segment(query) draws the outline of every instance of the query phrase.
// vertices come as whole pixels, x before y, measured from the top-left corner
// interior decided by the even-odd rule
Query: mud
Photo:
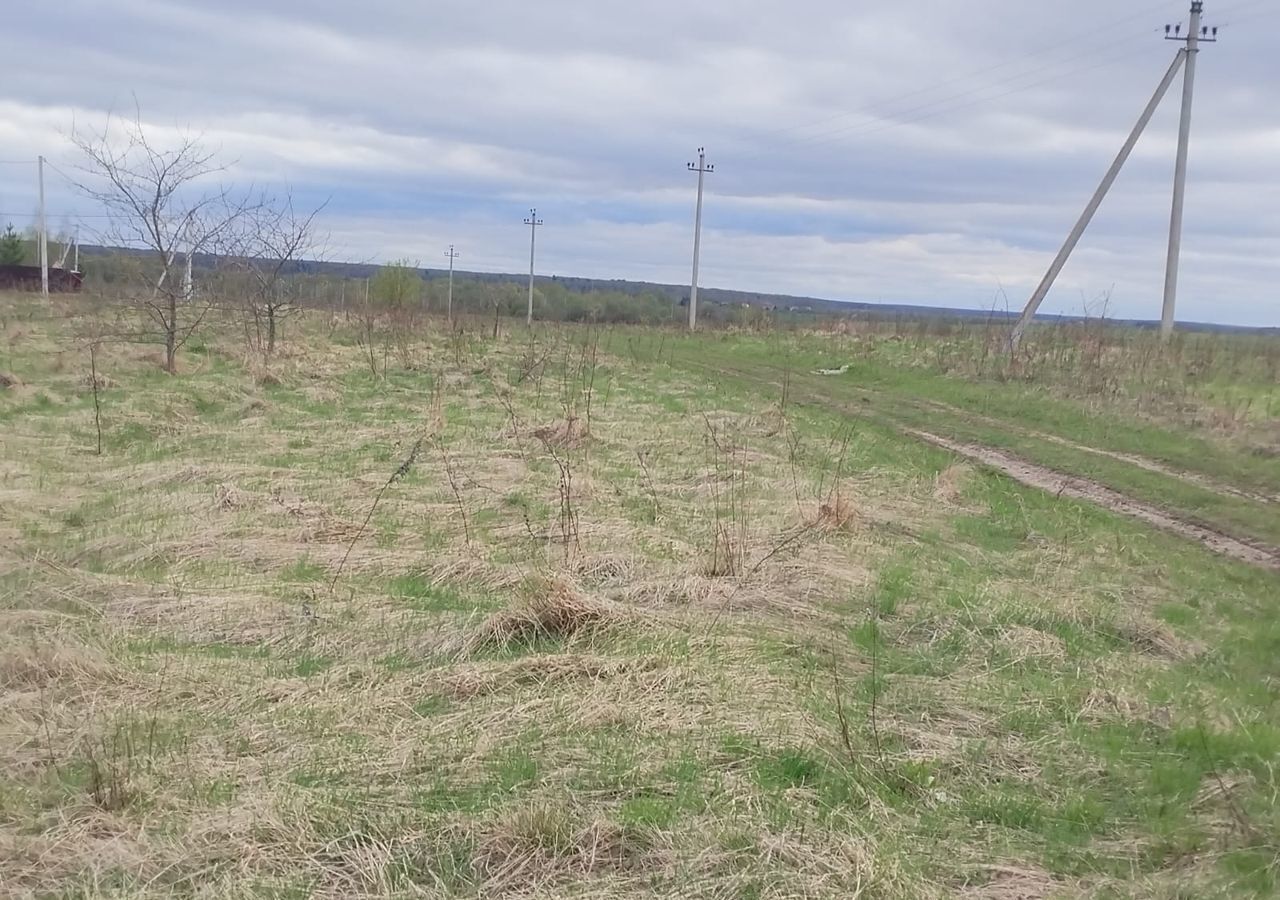
[[[1180,517],[1164,509],[1132,499],[1116,491],[1090,480],[1067,475],[1027,461],[1001,450],[947,439],[924,431],[905,429],[905,433],[999,471],[1020,482],[1055,494],[1089,502],[1115,512],[1127,515],[1169,532],[1198,542],[1218,554],[1275,571],[1280,571],[1280,549],[1242,540]]]
[[[1014,431],[1036,439],[1084,452],[1117,460],[1151,472],[1174,478],[1216,493],[1261,503],[1272,504],[1280,503],[1280,495],[1269,494],[1246,490],[1223,482],[1206,475],[1176,468],[1140,455],[1107,450],[1075,442],[1059,436],[1019,426],[1009,421],[988,417],[935,401],[925,401],[926,405],[972,421],[980,422],[1008,431]]]

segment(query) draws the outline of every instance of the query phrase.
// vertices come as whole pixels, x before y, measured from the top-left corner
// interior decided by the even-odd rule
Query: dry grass
[[[24,638],[16,633],[0,639],[0,688],[13,692],[39,690],[51,684],[107,684],[122,677],[121,673],[102,652],[79,642],[57,636],[34,633]],[[17,617],[6,617],[12,626]]]
[[[586,424],[583,420],[576,416],[570,416],[550,424],[533,429],[530,433],[533,437],[551,447],[570,449],[580,448],[589,437]]]
[[[473,867],[482,879],[481,888],[484,894],[509,896],[515,893],[536,893],[549,886],[579,880],[604,873],[642,872],[653,867],[653,861],[646,859],[648,848],[614,824],[596,819],[580,821],[581,815],[564,803],[539,802],[507,813],[487,827],[479,839]]]
[[[518,607],[491,615],[468,644],[471,651],[492,646],[505,647],[542,638],[569,638],[598,631],[620,621],[622,617],[620,611],[607,604],[587,597],[567,577],[557,576],[532,578],[525,586]]]
[[[989,479],[975,480],[909,444],[874,435],[835,450],[834,425],[780,417],[756,402],[719,410],[695,381],[603,354],[590,425],[564,412],[582,377],[553,363],[581,356],[559,332],[540,334],[549,364],[503,392],[518,421],[552,423],[524,433],[481,373],[511,371],[527,343],[477,341],[456,365],[450,340],[429,329],[392,354],[390,378],[370,379],[362,348],[314,336],[271,362],[272,386],[239,348],[215,344],[178,379],[157,378],[133,349],[104,347],[107,452],[99,459],[77,451],[91,425],[81,404],[20,411],[0,441],[0,733],[16,737],[0,749],[0,893],[28,896],[416,896],[939,897],[1087,896],[1089,887],[1163,891],[1169,873],[1085,880],[1056,870],[1037,819],[1007,823],[993,799],[1011,795],[1061,824],[1080,784],[1143,791],[1133,756],[1113,768],[1077,732],[1138,724],[1145,741],[1191,719],[1191,700],[1154,705],[1150,686],[1227,645],[1213,632],[1198,641],[1156,615],[1178,592],[1155,558],[1139,575],[1093,523],[1022,508]],[[1260,797],[1271,785],[1243,765],[1199,786],[1186,815],[1229,849],[1242,845],[1228,799]],[[1108,819],[1098,835],[1053,848],[1079,869],[1087,851],[1114,867],[1151,836],[1132,820]],[[436,452],[388,490],[366,530],[357,528],[386,474],[428,424],[450,454],[456,486]],[[74,358],[57,374],[31,353],[20,374],[54,398],[82,396]],[[566,560],[556,527],[561,494],[558,461],[571,465],[580,547]],[[734,568],[708,572],[714,500],[736,491],[724,552]],[[957,537],[960,511],[968,524],[985,515],[1006,544]],[[1213,894],[1214,862],[1196,858],[1193,882]],[[1053,539],[1006,541],[1035,527]],[[357,533],[342,580],[329,581]],[[1225,730],[1235,701],[1219,701]]]
[[[966,463],[957,462],[949,465],[937,474],[934,482],[933,495],[937,500],[947,504],[957,504],[963,496],[965,486],[973,474],[973,467]]]
[[[1042,870],[1011,866],[991,866],[982,873],[990,877],[988,881],[963,889],[957,896],[979,900],[1046,900],[1050,898],[1067,896],[1062,892],[1062,886],[1054,880],[1050,874]]]
[[[858,519],[858,512],[852,501],[846,497],[843,491],[838,488],[825,501],[819,504],[817,512],[812,521],[812,526],[826,532],[849,530],[857,525]]]

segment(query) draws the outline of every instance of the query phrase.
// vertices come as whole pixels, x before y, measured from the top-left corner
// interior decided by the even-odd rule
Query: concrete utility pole
[[[1126,141],[1027,304],[1009,336],[1011,349],[1016,349],[1041,304],[1112,186],[1184,62],[1184,57],[1180,52],[1174,60]]]
[[[701,146],[698,150],[698,163],[687,163],[687,169],[698,173],[692,272],[691,287],[689,302],[689,327],[691,331],[696,329],[697,321],[697,298],[700,246],[700,237],[702,218],[704,179],[705,175],[714,172],[714,165],[706,164],[705,149]]]
[[[536,208],[532,208],[530,217],[524,219],[524,224],[529,225],[531,229],[530,265],[528,291],[527,325],[531,325],[533,320],[534,283],[534,268],[537,227],[545,223],[538,218]]]
[[[1179,71],[1185,64],[1186,70],[1178,159],[1175,174],[1174,197],[1162,324],[1162,333],[1166,337],[1172,332],[1186,167],[1186,155],[1190,124],[1190,112],[1196,48],[1199,42],[1216,41],[1217,29],[1200,26],[1203,0],[1192,0],[1191,32],[1184,38],[1181,26],[1166,25],[1166,39],[1187,41],[1187,47],[1179,51],[1150,101],[1042,280],[1031,297],[1010,334],[1010,349],[1016,349],[1037,311],[1102,202]]]
[[[1210,29],[1201,25],[1203,0],[1191,0],[1189,28],[1185,39],[1179,33],[1180,25],[1171,36],[1166,25],[1166,40],[1185,40],[1185,49],[1179,53],[1186,58],[1172,204],[1169,241],[1161,324],[1161,338],[1167,341],[1173,333],[1179,268],[1186,179],[1196,63],[1200,42],[1216,42],[1217,28]]]
[[[38,243],[41,274],[41,286],[42,296],[46,298],[49,296],[49,275],[47,239],[47,220],[45,204],[44,171],[45,158],[41,155],[38,159]]]
[[[451,244],[446,252],[449,262],[448,288],[447,297],[447,321],[452,323],[453,276],[454,260],[460,255],[455,252],[454,245]]]

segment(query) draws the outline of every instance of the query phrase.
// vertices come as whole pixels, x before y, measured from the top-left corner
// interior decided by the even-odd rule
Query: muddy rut
[[[1007,452],[988,447],[956,441],[915,429],[904,429],[905,433],[999,471],[1020,482],[1055,494],[1085,501],[1135,518],[1161,529],[1198,542],[1216,553],[1275,571],[1280,571],[1280,549],[1241,540],[1205,526],[1188,521],[1160,508],[1134,499],[1088,479],[1065,475],[1052,469],[1029,462]]]
[[[1207,475],[1176,468],[1140,455],[1113,451],[1078,443],[1059,436],[1024,427],[1012,422],[986,416],[933,400],[925,400],[921,405],[941,410],[964,420],[979,422],[998,428],[1080,451],[1121,461],[1142,469],[1176,479],[1219,494],[1267,504],[1280,504],[1280,495],[1247,490],[1221,482]]]
[[[1280,573],[1280,549],[1258,541],[1240,539],[1157,506],[1135,499],[1092,480],[1064,474],[1048,467],[1032,463],[1006,451],[950,439],[911,427],[892,416],[858,410],[903,433],[958,454],[987,467],[995,469],[1024,484],[1062,496],[1085,501],[1134,518],[1166,531],[1197,542],[1218,554]],[[1213,481],[1206,476],[1174,470],[1146,458],[1093,448],[1047,434],[1036,435],[1083,450],[1100,453],[1169,477],[1178,477],[1206,488],[1257,502],[1275,502],[1275,497],[1245,491]],[[799,382],[790,384],[790,391],[797,400],[837,410],[851,411],[854,407],[834,401],[830,395]],[[763,377],[760,369],[694,363],[691,368],[743,377],[783,390],[783,383]],[[983,418],[934,401],[925,400],[916,407],[930,406],[955,412],[969,418]],[[881,394],[876,389],[862,389],[864,403],[869,403],[868,396]],[[1010,423],[991,420],[1004,428],[1010,428]]]

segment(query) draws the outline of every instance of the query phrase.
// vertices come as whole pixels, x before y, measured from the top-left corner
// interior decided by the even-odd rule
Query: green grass
[[[1261,541],[1278,535],[1269,507],[1048,441],[1032,430],[1156,460],[1258,492],[1280,485],[1275,463],[1249,448],[1273,421],[1247,353],[1223,354],[1195,391],[1201,402],[1255,400],[1239,435],[1131,413],[1157,372],[1108,374],[1125,387],[1106,399],[1068,386],[1046,362],[1029,380],[999,382],[957,337],[864,340],[801,334],[667,334],[548,327],[458,340],[426,326],[373,379],[353,331],[299,317],[267,381],[246,370],[230,324],[211,321],[194,372],[163,378],[129,346],[103,348],[105,454],[87,452],[94,431],[73,358],[56,361],[57,323],[9,347],[23,395],[0,398],[6,472],[0,565],[0,728],[20,738],[0,754],[0,824],[13,841],[0,878],[38,896],[113,890],[143,898],[200,889],[218,893],[491,896],[518,889],[546,894],[945,897],[1013,871],[1083,896],[1269,896],[1279,889],[1275,760],[1280,754],[1278,578],[1134,521],[973,468],[950,471],[952,455],[903,435],[904,425],[997,446]],[[551,449],[531,431],[586,412],[584,350],[599,341],[589,441]],[[753,566],[749,579],[705,575],[716,509]],[[505,641],[485,630],[535,609],[539,598],[570,612]],[[827,530],[806,525],[837,482],[855,515],[846,528]],[[563,487],[553,453],[570,464],[577,540],[561,544]],[[415,465],[386,490],[365,532],[356,529],[416,438],[426,439]],[[552,576],[571,586],[570,601],[538,593]],[[852,371],[837,379],[803,373],[848,360]],[[532,339],[547,365],[522,378]],[[1209,350],[1188,344],[1181,363],[1209,361]],[[123,803],[94,788],[109,771]],[[791,378],[785,423],[778,414],[783,378]]]

